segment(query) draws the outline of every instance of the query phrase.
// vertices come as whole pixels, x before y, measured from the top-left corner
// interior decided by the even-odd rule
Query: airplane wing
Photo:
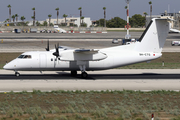
[[[74,48],[66,46],[59,46],[59,49],[69,50],[74,49]]]
[[[60,59],[63,61],[97,61],[102,60],[108,57],[107,56],[105,53],[103,53],[96,49],[76,49],[74,50],[67,50],[60,52]]]
[[[90,54],[94,54],[98,53],[99,50],[95,49],[77,49],[73,51],[75,52],[73,53],[79,53]]]
[[[76,49],[71,47],[65,46],[59,46],[59,50],[61,51],[66,50],[71,50],[74,49],[72,50]],[[55,49],[51,49],[50,51],[57,51]]]

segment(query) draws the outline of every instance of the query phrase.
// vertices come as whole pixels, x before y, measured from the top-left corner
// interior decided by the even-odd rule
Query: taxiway
[[[75,77],[70,76],[70,72],[43,72],[42,74],[39,72],[20,72],[22,76],[16,77],[14,76],[14,72],[12,71],[0,70],[0,91],[24,91],[22,90],[31,91],[34,90],[32,89],[44,91],[61,90],[124,90],[122,89],[129,90],[141,90],[145,91],[156,90],[179,90],[180,86],[180,70],[178,69],[130,69],[132,70],[126,69],[113,69],[109,70],[92,72],[88,71],[89,77],[86,79],[81,79],[80,75],[79,75]]]

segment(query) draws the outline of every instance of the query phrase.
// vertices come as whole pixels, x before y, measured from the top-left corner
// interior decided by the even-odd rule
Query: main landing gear
[[[86,72],[86,61],[77,61],[77,65],[78,65],[81,72],[81,78],[85,79],[86,77],[87,79],[88,75]],[[77,74],[77,72],[78,71],[75,70],[71,71],[71,75],[74,76],[78,75]]]
[[[81,77],[83,78],[87,78],[88,76],[88,75],[85,71],[81,73]]]
[[[79,67],[82,73],[81,72],[81,77],[85,79],[86,77],[87,79],[88,75],[85,71],[86,71],[86,66],[84,65],[79,65]]]
[[[20,76],[20,73],[19,72],[15,72],[15,76],[18,77]]]
[[[84,70],[81,74],[82,79],[83,78],[87,78],[88,76],[88,75]],[[77,71],[73,70],[75,71],[71,71],[71,76],[77,76]]]

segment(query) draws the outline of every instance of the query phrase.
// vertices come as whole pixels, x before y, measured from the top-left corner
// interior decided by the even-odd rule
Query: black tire
[[[15,76],[18,77],[20,76],[20,73],[16,72],[15,71]]]
[[[77,76],[77,71],[71,71],[71,76]]]
[[[87,78],[88,76],[89,75],[85,72],[82,72],[81,75],[82,78]]]

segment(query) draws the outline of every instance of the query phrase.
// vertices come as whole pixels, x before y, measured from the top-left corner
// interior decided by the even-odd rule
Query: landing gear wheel
[[[71,76],[77,76],[77,71],[71,71]]]
[[[88,76],[89,75],[85,72],[82,72],[81,75],[82,78],[87,78]]]
[[[15,76],[18,77],[20,76],[20,73],[16,72],[15,71]]]

